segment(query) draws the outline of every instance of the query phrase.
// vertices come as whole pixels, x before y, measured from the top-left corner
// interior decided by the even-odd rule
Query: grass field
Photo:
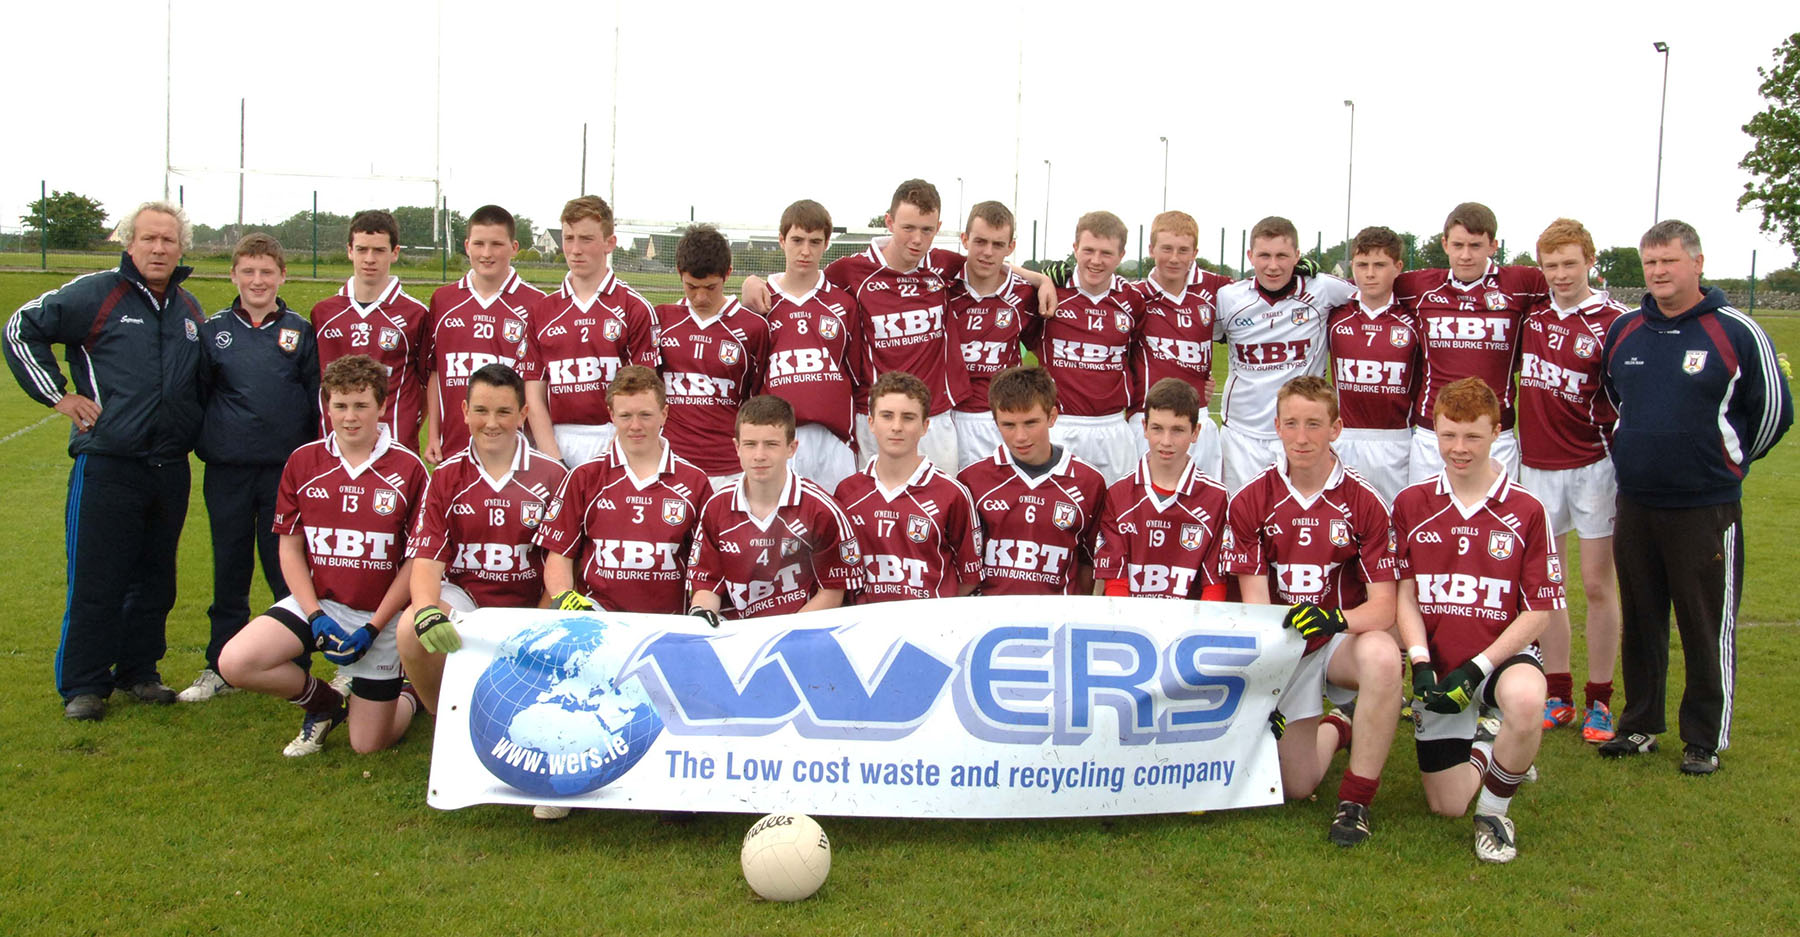
[[[1318,801],[1212,815],[1013,822],[821,819],[836,852],[832,877],[816,899],[788,907],[755,902],[737,871],[737,844],[753,817],[715,814],[673,825],[647,813],[581,812],[557,825],[536,824],[522,808],[483,807],[442,814],[425,805],[430,723],[423,720],[397,749],[359,758],[339,736],[320,755],[294,762],[279,755],[300,721],[294,706],[241,693],[196,706],[154,708],[117,700],[101,724],[63,720],[51,676],[64,595],[62,517],[67,476],[66,425],[16,390],[0,391],[0,469],[7,475],[0,601],[0,697],[1,808],[0,933],[7,934],[624,934],[992,934],[1197,933],[1314,935],[1495,933],[1632,935],[1795,933],[1800,923],[1800,756],[1787,730],[1800,721],[1800,652],[1794,609],[1800,596],[1800,445],[1792,437],[1754,470],[1745,498],[1749,569],[1743,605],[1735,737],[1720,774],[1701,781],[1678,775],[1679,743],[1627,763],[1601,762],[1571,729],[1549,736],[1538,764],[1543,777],[1513,803],[1523,852],[1510,867],[1482,867],[1469,850],[1469,821],[1434,818],[1425,811],[1408,740],[1397,743],[1375,811],[1375,839],[1351,852],[1325,843],[1338,770],[1327,777]],[[197,469],[163,676],[178,689],[200,668],[210,587],[209,552]],[[67,279],[66,275],[0,274],[0,314]],[[1760,316],[1781,349],[1800,349],[1800,315]],[[284,295],[302,310],[336,285],[292,282]],[[209,309],[225,305],[232,290],[222,279],[191,283]]]

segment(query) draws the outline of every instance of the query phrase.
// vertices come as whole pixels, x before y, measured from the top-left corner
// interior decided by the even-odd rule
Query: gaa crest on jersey
[[[736,365],[741,358],[741,346],[734,342],[727,341],[720,344],[718,352],[718,358],[724,364],[729,366]]]
[[[1052,519],[1054,526],[1061,530],[1067,531],[1075,525],[1077,517],[1077,512],[1074,505],[1062,501],[1054,505]]]
[[[1691,350],[1686,352],[1682,365],[1683,372],[1691,375],[1699,373],[1705,366],[1707,355],[1706,350]]]
[[[1331,544],[1336,547],[1348,546],[1351,540],[1349,526],[1347,520],[1341,519],[1330,519],[1328,529],[1328,539]]]
[[[524,323],[515,319],[507,319],[503,325],[503,340],[508,343],[517,343],[524,338]]]
[[[1389,333],[1389,340],[1391,345],[1395,347],[1405,347],[1409,344],[1410,338],[1410,331],[1406,326],[1390,326]]]
[[[1598,343],[1589,335],[1577,335],[1573,347],[1574,352],[1579,358],[1588,359],[1594,357],[1598,349]]]
[[[602,334],[606,341],[617,341],[622,334],[623,326],[617,319],[606,319],[602,326]]]
[[[1497,531],[1490,533],[1487,549],[1490,556],[1498,560],[1507,560],[1513,555],[1515,542],[1513,534],[1509,532]]]
[[[908,515],[907,536],[912,542],[922,544],[926,542],[928,538],[930,525],[928,518],[918,515]]]
[[[183,319],[186,338],[190,341],[198,341],[198,329],[195,323],[192,319]]]
[[[994,316],[994,321],[995,327],[1002,329],[1010,328],[1014,320],[1014,311],[1009,307],[1003,307],[995,311]]]
[[[1547,558],[1547,572],[1549,580],[1554,583],[1562,583],[1564,579],[1563,567],[1560,555],[1552,553]]]
[[[521,503],[521,523],[528,528],[537,528],[543,520],[544,514],[544,503],[536,501],[530,501]]]
[[[1114,316],[1115,328],[1122,333],[1130,333],[1132,326],[1132,322],[1129,314],[1122,311],[1117,311]]]
[[[818,330],[820,336],[826,340],[835,340],[840,332],[840,324],[838,319],[832,316],[827,315],[819,317]]]
[[[687,506],[683,500],[674,498],[665,498],[662,503],[662,518],[664,522],[672,526],[679,526],[686,520]]]
[[[1200,546],[1202,534],[1202,527],[1198,524],[1182,524],[1179,541],[1182,548],[1189,551],[1197,550]]]
[[[1483,297],[1485,306],[1488,311],[1501,311],[1507,309],[1507,297],[1503,292],[1496,290],[1486,292]]]
[[[398,348],[400,341],[400,332],[396,329],[384,327],[379,330],[378,344],[381,349],[391,351]]]
[[[287,354],[297,351],[300,339],[300,332],[296,329],[284,329],[279,330],[277,341],[279,349]]]
[[[373,508],[376,513],[384,516],[392,514],[398,506],[398,493],[392,490],[383,490],[375,491],[372,503]]]

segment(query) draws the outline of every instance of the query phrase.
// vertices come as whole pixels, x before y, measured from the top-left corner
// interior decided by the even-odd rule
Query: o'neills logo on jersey
[[[926,517],[915,515],[909,515],[907,529],[907,536],[913,542],[922,544],[926,542],[928,538],[930,523]]]
[[[1389,338],[1390,344],[1396,347],[1404,347],[1409,343],[1410,337],[1410,330],[1403,326],[1391,326],[1389,332]]]
[[[1328,540],[1333,546],[1342,547],[1349,545],[1350,541],[1350,530],[1347,521],[1342,519],[1331,519],[1328,528]]]
[[[518,320],[508,319],[503,326],[503,339],[509,343],[516,343],[522,340],[524,336],[524,324]]]
[[[1190,551],[1197,550],[1201,544],[1202,527],[1198,524],[1185,524],[1181,526],[1179,542],[1183,549]]]
[[[1491,557],[1500,560],[1506,560],[1514,553],[1514,538],[1512,534],[1507,532],[1491,532],[1489,538],[1487,550]]]
[[[1496,290],[1485,293],[1484,298],[1484,303],[1488,311],[1501,311],[1507,309],[1507,298],[1504,293]]]
[[[1594,357],[1598,349],[1598,344],[1591,336],[1583,335],[1577,335],[1572,349],[1578,357],[1585,359]]]
[[[401,336],[398,330],[384,327],[379,331],[378,343],[380,348],[391,351],[398,348]]]
[[[398,504],[398,493],[391,490],[379,490],[374,493],[373,508],[378,515],[388,515],[394,512]]]
[[[1052,519],[1054,524],[1058,529],[1066,531],[1072,528],[1076,522],[1077,514],[1076,508],[1071,504],[1060,502],[1054,506]]]
[[[297,329],[284,329],[279,330],[277,342],[279,349],[286,353],[292,353],[297,350],[300,339],[300,333]]]
[[[840,322],[835,318],[827,315],[819,317],[818,326],[819,335],[826,340],[834,340],[838,337],[840,330]]]
[[[543,518],[544,512],[544,506],[542,502],[533,501],[521,503],[521,523],[528,528],[535,528],[539,526]]]
[[[662,519],[671,526],[679,526],[686,520],[687,504],[680,499],[664,499],[662,503]]]
[[[617,341],[622,334],[623,326],[617,319],[608,319],[603,323],[602,330],[604,338],[608,341]]]
[[[736,365],[741,358],[741,346],[733,342],[721,342],[718,351],[718,358],[724,365]]]
[[[1681,369],[1689,375],[1697,374],[1704,368],[1708,352],[1704,350],[1692,350],[1686,352]]]

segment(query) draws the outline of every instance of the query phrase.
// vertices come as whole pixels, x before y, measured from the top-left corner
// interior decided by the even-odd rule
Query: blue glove
[[[313,650],[325,652],[332,651],[349,636],[336,621],[321,609],[308,616],[313,640]]]
[[[372,645],[378,633],[377,629],[372,624],[361,627],[338,641],[335,649],[325,650],[323,656],[330,662],[341,666],[351,664],[362,658]]]

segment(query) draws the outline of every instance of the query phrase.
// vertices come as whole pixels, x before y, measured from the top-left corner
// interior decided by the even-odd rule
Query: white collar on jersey
[[[1016,272],[1004,269],[999,284],[993,292],[984,294],[977,290],[968,278],[966,263],[964,271],[958,278],[970,298],[977,301],[1004,295],[1011,295],[1015,282],[1023,282]]]
[[[812,287],[804,293],[798,295],[787,292],[782,285],[785,273],[777,273],[770,276],[767,282],[769,289],[793,305],[800,306],[811,300],[818,293],[827,288],[827,281],[821,272]]]
[[[1159,513],[1176,503],[1182,497],[1191,494],[1198,484],[1202,472],[1191,458],[1187,458],[1178,483],[1172,494],[1166,498],[1158,493],[1152,479],[1150,468],[1150,455],[1141,456],[1135,475],[1136,482],[1141,485],[1146,494]]]
[[[1496,474],[1496,478],[1480,500],[1471,505],[1465,506],[1456,495],[1447,474],[1447,469],[1441,469],[1436,477],[1437,493],[1448,497],[1450,503],[1466,521],[1486,507],[1497,496],[1503,497],[1509,481],[1504,465],[1498,461],[1490,458],[1490,464]]]
[[[800,478],[790,469],[786,470],[786,476],[781,495],[774,510],[766,517],[758,517],[750,510],[746,485],[747,479],[741,475],[732,490],[732,509],[744,515],[746,519],[760,530],[767,531],[781,508],[799,505],[801,498]]]
[[[561,286],[561,292],[569,298],[570,302],[583,312],[588,311],[601,295],[608,293],[616,283],[616,277],[613,271],[609,268],[592,295],[584,298],[578,295],[575,290],[571,274],[566,274]]]
[[[1309,509],[1324,493],[1337,487],[1344,481],[1345,469],[1343,461],[1334,448],[1330,446],[1334,460],[1333,468],[1322,488],[1312,496],[1303,496],[1294,486],[1288,474],[1288,461],[1284,450],[1277,455],[1272,466],[1279,476],[1293,498],[1303,509]]]
[[[1190,266],[1190,274],[1180,293],[1173,293],[1163,287],[1155,278],[1154,273],[1144,277],[1142,282],[1174,304],[1179,305],[1184,300],[1189,288],[1198,282],[1197,278],[1194,273],[1198,268],[1198,264]]]
[[[328,435],[325,441],[326,451],[337,458],[348,476],[353,480],[377,462],[394,443],[388,426],[384,423],[379,425],[378,437],[368,459],[360,465],[352,467],[345,457],[338,443],[335,430]]]
[[[529,455],[530,445],[521,431],[515,434],[515,452],[506,472],[498,478],[489,476],[481,459],[474,447],[473,438],[465,452],[476,470],[479,478],[497,493],[503,490],[511,481],[517,472],[529,467]]]
[[[1560,317],[1586,313],[1603,306],[1611,300],[1608,291],[1599,290],[1590,292],[1588,297],[1571,308],[1564,308],[1558,305],[1553,295],[1548,298],[1548,307]]]
[[[1453,272],[1447,272],[1447,280],[1454,287],[1460,291],[1466,292],[1479,285],[1488,278],[1498,273],[1501,268],[1490,258],[1486,269],[1481,276],[1474,280],[1466,283],[1457,279]]]
[[[927,248],[926,255],[921,257],[920,262],[909,268],[903,270],[887,263],[885,248],[892,240],[892,236],[881,236],[870,239],[869,257],[886,268],[900,274],[914,273],[922,268],[931,248]]]
[[[510,265],[507,270],[507,275],[498,291],[491,296],[483,297],[476,288],[474,271],[466,272],[458,282],[459,287],[468,291],[480,307],[484,309],[488,308],[503,295],[514,292],[522,281],[516,271]]]
[[[877,469],[878,460],[872,460],[864,471],[874,481],[875,489],[886,501],[891,502],[902,495],[908,490],[921,484],[932,472],[934,465],[929,458],[922,458],[920,463],[909,477],[898,488],[888,489],[882,485]]]
[[[389,281],[375,301],[365,305],[360,303],[355,299],[354,278],[347,281],[339,294],[348,300],[351,309],[361,316],[366,316],[382,307],[401,291],[400,282],[397,276],[390,276]]]
[[[614,460],[637,490],[641,490],[653,484],[663,476],[673,472],[673,454],[665,438],[659,436],[661,451],[657,471],[649,477],[641,478],[635,475],[630,468],[630,464],[615,433],[611,446]]]
[[[1062,456],[1050,470],[1040,475],[1035,476],[1025,471],[1012,455],[1008,447],[1003,443],[998,449],[994,458],[1000,464],[1011,466],[1019,479],[1032,488],[1053,478],[1072,474],[1073,447],[1063,446]]]
[[[707,319],[701,319],[686,300],[682,300],[681,305],[688,310],[688,319],[701,329],[706,330],[716,324],[723,323],[741,307],[736,296],[727,296],[723,305],[715,315]]]
[[[1355,297],[1358,307],[1358,311],[1371,319],[1396,308],[1396,301],[1394,295],[1390,292],[1387,302],[1380,307],[1372,308],[1363,302],[1362,294],[1358,291]]]

